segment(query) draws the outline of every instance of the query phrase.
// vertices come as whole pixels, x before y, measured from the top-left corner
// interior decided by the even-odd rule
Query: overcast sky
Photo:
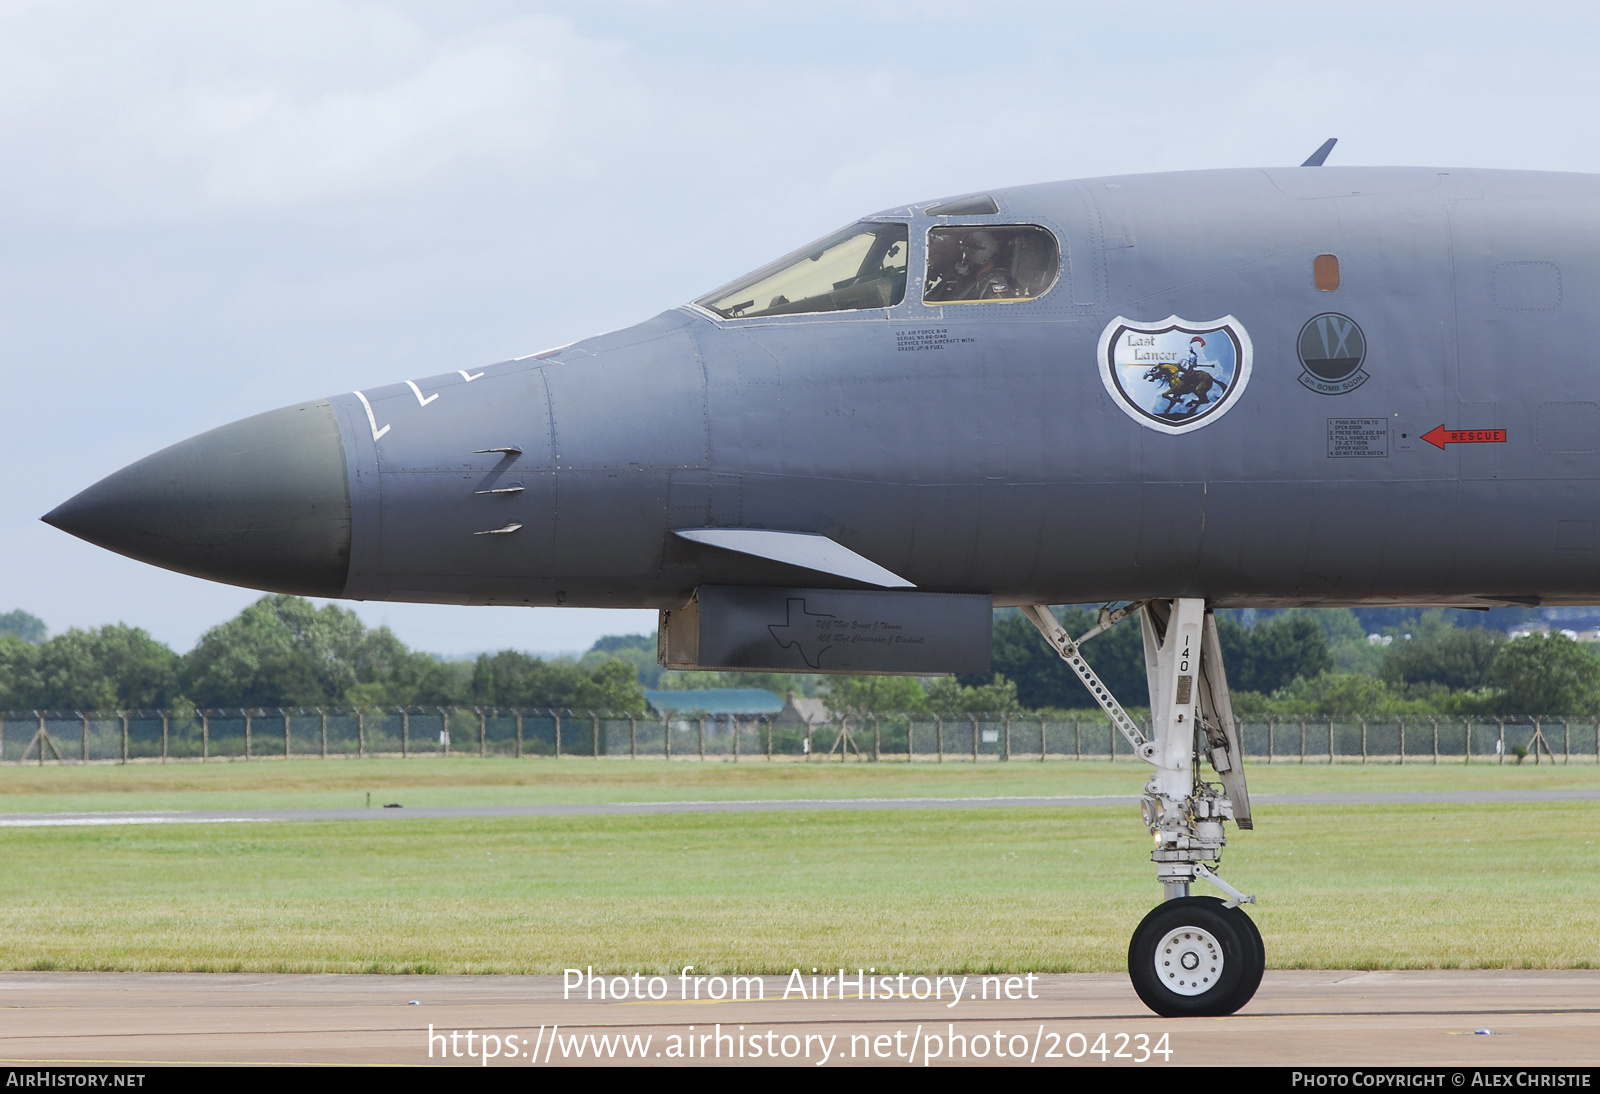
[[[136,564],[47,527],[37,517],[109,472],[189,435],[278,405],[517,356],[650,317],[859,216],[887,206],[992,186],[1117,173],[1298,163],[1330,134],[1342,139],[1330,162],[1600,171],[1600,35],[1593,5],[1470,4],[916,3],[472,2],[0,0],[0,375],[6,380],[4,474],[0,481],[0,612],[21,606],[58,631],[124,621],[182,650],[258,595]],[[453,655],[511,646],[543,653],[584,649],[600,634],[651,630],[654,613],[365,604],[355,609],[416,647]]]

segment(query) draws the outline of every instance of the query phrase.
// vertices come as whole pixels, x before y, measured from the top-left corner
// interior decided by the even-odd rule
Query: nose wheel
[[[1264,967],[1264,950],[1259,933],[1250,919],[1239,907],[1226,908],[1220,899],[1211,897],[1185,897],[1161,903],[1146,916],[1134,933],[1129,947],[1128,968],[1137,995],[1155,1012],[1165,1017],[1220,1016],[1234,1013],[1252,997],[1261,980]]]

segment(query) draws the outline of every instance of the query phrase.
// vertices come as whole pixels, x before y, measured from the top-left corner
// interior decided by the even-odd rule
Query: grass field
[[[0,766],[0,812],[349,807],[398,800],[413,806],[529,804],[639,801],[883,797],[969,797],[1139,793],[1146,777],[1144,765],[1129,761],[882,763],[715,762],[565,758],[511,759],[456,758],[315,760],[68,766]],[[1600,788],[1600,765],[1535,765],[1528,763],[1419,764],[1253,765],[1248,769],[1252,793],[1339,791]]]
[[[815,965],[951,971],[1121,969],[1131,928],[1157,897],[1143,829],[1129,808],[709,814],[0,830],[7,882],[0,890],[0,968],[439,972],[547,972],[589,964],[608,971],[708,969],[775,972]],[[1255,832],[1230,833],[1227,876],[1262,899],[1255,914],[1273,967],[1590,967],[1600,963],[1600,819],[1590,803],[1507,806],[1262,807]],[[1142,770],[1132,763],[878,765],[448,760],[0,769],[0,811],[356,805],[372,798],[422,804],[732,798],[955,796],[1137,792]],[[1595,766],[1254,767],[1253,791],[1600,787]]]

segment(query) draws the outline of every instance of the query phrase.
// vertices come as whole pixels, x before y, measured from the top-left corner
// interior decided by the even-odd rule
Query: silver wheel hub
[[[1155,951],[1155,971],[1160,982],[1173,993],[1184,996],[1196,996],[1211,990],[1217,985],[1224,967],[1223,951],[1218,941],[1210,932],[1197,927],[1187,926],[1172,930],[1163,937]]]

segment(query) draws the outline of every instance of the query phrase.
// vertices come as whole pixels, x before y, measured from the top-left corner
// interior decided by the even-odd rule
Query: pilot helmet
[[[968,260],[981,266],[993,261],[999,254],[999,244],[992,232],[980,230],[968,233],[965,243]]]

